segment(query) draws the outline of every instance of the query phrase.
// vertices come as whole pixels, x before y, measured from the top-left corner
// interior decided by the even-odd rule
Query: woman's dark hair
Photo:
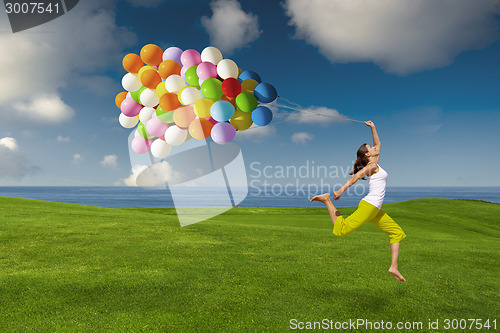
[[[367,144],[365,143],[361,145],[357,152],[357,158],[354,164],[353,171],[348,174],[352,175],[356,174],[356,173],[364,168],[369,162],[369,158],[365,155],[368,151]],[[364,181],[367,178],[363,178]]]

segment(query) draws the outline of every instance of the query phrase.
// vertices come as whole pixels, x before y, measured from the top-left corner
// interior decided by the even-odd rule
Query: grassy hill
[[[319,322],[326,319],[336,322],[365,319],[375,322],[422,322],[423,331],[427,331],[428,322],[438,320],[442,332],[445,319],[479,319],[499,322],[500,205],[476,201],[437,199],[422,199],[384,205],[384,209],[401,225],[408,237],[402,243],[399,269],[409,282],[399,283],[387,273],[390,262],[389,238],[369,223],[347,237],[339,238],[333,235],[326,208],[236,208],[204,222],[180,228],[173,208],[129,209],[113,209],[11,198],[0,198],[0,332],[34,332],[77,331],[122,332],[156,331],[171,332],[290,332],[290,322]],[[341,208],[342,214],[350,214],[355,208]]]

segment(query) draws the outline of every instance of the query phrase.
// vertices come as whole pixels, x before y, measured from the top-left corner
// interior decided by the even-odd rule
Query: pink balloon
[[[132,99],[127,97],[128,98],[125,98],[121,104],[121,109],[122,113],[126,116],[131,117],[137,116],[140,112],[143,106]]]
[[[221,122],[214,125],[211,131],[211,136],[214,142],[218,143],[219,144],[224,144],[229,142],[233,140],[236,134],[236,129],[229,123],[225,122]]]
[[[143,154],[148,152],[150,150],[153,140],[151,139],[146,139],[142,137],[138,136],[140,137],[136,137],[132,140],[131,145],[133,151],[139,154]]]
[[[217,78],[218,74],[217,73],[217,66],[210,62],[203,62],[198,65],[196,72],[200,80],[205,80],[209,78]]]
[[[146,124],[146,129],[148,133],[154,136],[158,137],[164,134],[166,130],[169,126],[168,124],[164,123],[157,117],[155,118],[151,118]]]
[[[207,118],[209,122],[210,122],[214,125],[218,123],[216,120],[211,117]]]
[[[183,66],[188,68],[194,66],[196,66],[201,63],[201,56],[199,52],[193,49],[188,49],[183,52],[180,59]]]

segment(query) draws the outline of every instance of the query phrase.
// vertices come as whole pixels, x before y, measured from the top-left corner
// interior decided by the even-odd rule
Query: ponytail
[[[366,142],[365,144],[361,145],[357,152],[357,158],[354,164],[353,171],[349,173],[349,175],[353,175],[355,174],[364,168],[369,162],[368,157],[365,155],[368,151]],[[364,181],[367,178],[363,178]]]

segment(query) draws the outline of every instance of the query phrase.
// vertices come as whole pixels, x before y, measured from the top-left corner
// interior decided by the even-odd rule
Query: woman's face
[[[380,152],[379,151],[376,147],[373,147],[367,144],[366,147],[368,150],[369,151],[365,154],[369,157],[372,156],[378,156]]]

